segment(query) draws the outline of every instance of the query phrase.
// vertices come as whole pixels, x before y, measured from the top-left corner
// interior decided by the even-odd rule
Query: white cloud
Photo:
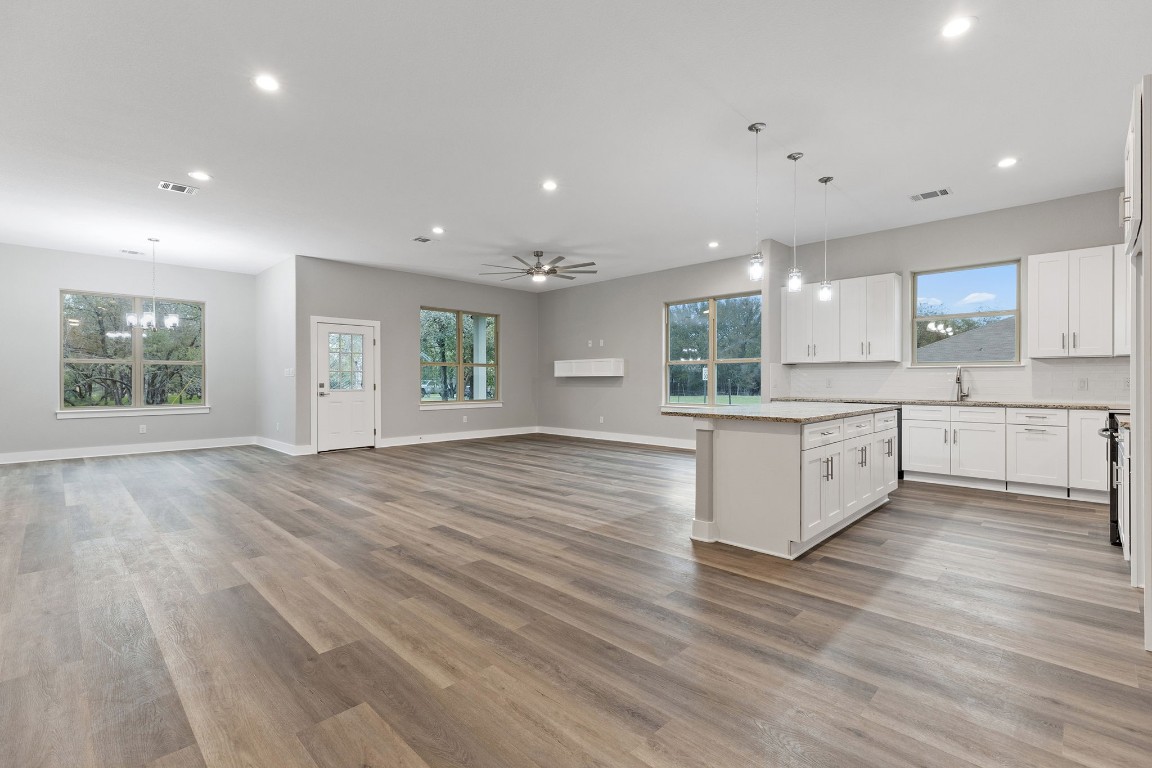
[[[943,303],[940,299],[936,298],[918,298],[918,304],[922,305],[931,306],[939,306]]]
[[[984,292],[975,292],[970,294],[958,302],[960,304],[973,304],[990,302],[996,298],[995,294]]]

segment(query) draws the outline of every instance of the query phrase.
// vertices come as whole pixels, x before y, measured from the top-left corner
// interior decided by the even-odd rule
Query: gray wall
[[[297,369],[296,352],[296,299],[295,258],[293,257],[259,274],[256,279],[257,337],[256,373],[259,389],[259,436],[289,444],[296,444],[296,377],[285,375],[285,369]]]
[[[210,414],[57,420],[60,379],[60,289],[148,295],[152,290],[151,264],[147,262],[76,254],[0,243],[0,327],[3,331],[3,362],[0,369],[0,454],[30,451],[252,436],[257,428],[255,379],[251,362],[256,353],[254,279],[251,275],[159,265],[157,291],[163,296],[206,302],[207,391]],[[139,434],[138,425],[147,424],[148,434]]]
[[[300,445],[310,443],[313,384],[310,375],[310,317],[319,316],[380,321],[382,370],[378,378],[383,406],[381,438],[529,427],[536,426],[536,383],[538,344],[537,294],[521,291],[305,257],[296,257],[297,300],[296,305],[297,358],[296,439]],[[421,305],[499,314],[500,318],[500,395],[504,407],[432,411],[419,409],[419,312]]]

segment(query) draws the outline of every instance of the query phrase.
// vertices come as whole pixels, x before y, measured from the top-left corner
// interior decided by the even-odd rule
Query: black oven
[[[1117,475],[1119,464],[1119,415],[1128,416],[1127,412],[1109,412],[1106,427],[1099,430],[1099,435],[1109,441],[1108,456],[1109,514],[1109,536],[1111,544],[1115,546],[1122,546],[1118,520],[1119,504],[1119,491],[1115,479]]]

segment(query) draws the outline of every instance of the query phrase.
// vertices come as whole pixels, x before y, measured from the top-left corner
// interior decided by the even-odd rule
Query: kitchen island
[[[662,414],[693,418],[696,431],[696,501],[692,538],[699,541],[724,543],[792,560],[888,501],[888,493],[897,487],[898,442],[897,415],[891,405],[811,402],[776,402],[741,406],[665,406]]]

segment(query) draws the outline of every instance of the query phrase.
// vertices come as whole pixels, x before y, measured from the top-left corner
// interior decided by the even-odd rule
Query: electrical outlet
[[[600,347],[604,347],[604,340],[602,339],[599,340],[599,345]]]
[[[1079,391],[1087,391],[1089,388],[1089,380],[1086,378],[1079,378],[1077,385]]]
[[[142,424],[140,425],[139,426],[139,434],[146,434],[147,432],[147,426],[143,424]]]
[[[284,368],[284,377],[294,377],[294,368]]]
[[[1123,384],[1123,390],[1130,390],[1131,380],[1129,376],[1125,376]]]
[[[593,341],[589,339],[587,342],[587,345],[590,349],[593,345],[592,342]]]
[[[599,423],[602,424],[604,423],[604,418],[605,417],[601,416],[599,418]]]
[[[467,423],[468,421],[468,416],[466,415],[464,416],[463,417],[463,423]]]
[[[832,379],[830,378],[826,378],[825,386],[830,389],[832,386]]]
[[[280,431],[280,424],[281,423],[277,422],[275,424],[275,431],[278,432]]]

